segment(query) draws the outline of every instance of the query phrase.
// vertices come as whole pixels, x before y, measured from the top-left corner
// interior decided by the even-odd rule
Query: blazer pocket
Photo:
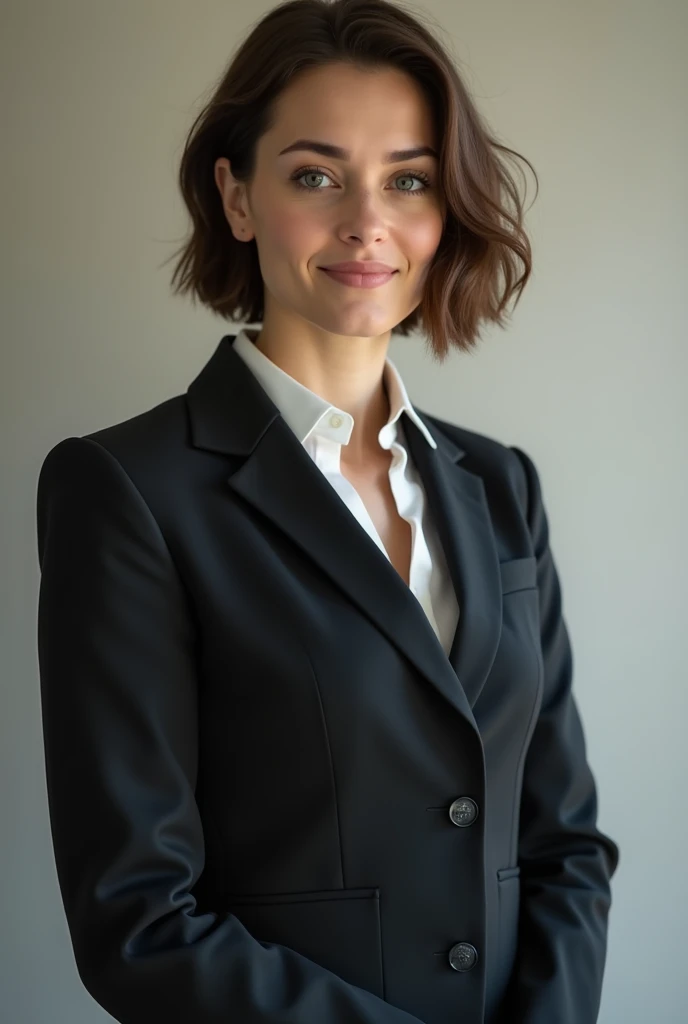
[[[515,591],[535,588],[537,584],[537,567],[535,555],[519,558],[500,563],[500,570],[503,595]]]
[[[281,944],[292,949],[349,982],[384,998],[379,888],[362,888],[294,893],[228,897],[228,909],[238,917],[254,937],[262,942]]]

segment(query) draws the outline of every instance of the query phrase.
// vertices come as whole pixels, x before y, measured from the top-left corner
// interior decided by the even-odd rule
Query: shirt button
[[[458,826],[465,827],[471,825],[476,819],[478,815],[478,807],[475,801],[469,797],[461,797],[454,800],[449,809],[449,815],[452,823]]]
[[[339,414],[334,414],[330,416],[330,425],[335,428],[339,428],[342,423],[342,418]]]
[[[449,953],[449,962],[452,968],[458,971],[467,971],[473,968],[477,962],[478,958],[478,954],[476,948],[471,944],[467,942],[459,942],[452,947]]]

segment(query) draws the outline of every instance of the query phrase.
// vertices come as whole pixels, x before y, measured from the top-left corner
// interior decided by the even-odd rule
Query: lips
[[[393,273],[395,268],[382,262],[369,260],[367,261],[346,261],[321,267],[321,269],[329,270],[341,273],[364,274]]]
[[[382,273],[359,273],[344,272],[330,268],[320,268],[333,280],[346,286],[361,288],[374,288],[389,282],[398,271],[392,269]]]

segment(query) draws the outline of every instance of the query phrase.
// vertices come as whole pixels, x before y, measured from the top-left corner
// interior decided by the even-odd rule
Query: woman
[[[79,973],[90,994],[124,1024],[552,1024],[593,1024],[599,1007],[617,845],[596,828],[597,796],[572,687],[572,659],[538,475],[527,453],[415,409],[387,352],[391,335],[422,325],[437,362],[453,347],[468,352],[482,322],[501,323],[506,302],[526,283],[532,265],[518,196],[489,135],[446,52],[419,18],[382,0],[295,0],[271,11],[245,40],[188,137],[179,180],[194,225],[172,281],[224,317],[262,324],[224,337],[187,391],[123,422],[56,444],[41,466],[37,509],[41,580],[38,639],[49,802],[58,876]],[[332,268],[361,261],[386,264],[381,275]]]

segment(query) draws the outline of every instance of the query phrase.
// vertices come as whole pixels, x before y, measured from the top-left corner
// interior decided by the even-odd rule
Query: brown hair
[[[179,256],[172,278],[173,294],[188,293],[229,321],[262,322],[264,287],[255,240],[240,242],[232,234],[213,175],[217,157],[228,156],[235,179],[250,183],[254,172],[256,142],[272,125],[274,99],[301,70],[345,61],[362,70],[398,69],[417,80],[431,104],[439,145],[439,190],[446,210],[443,233],[426,276],[422,302],[393,330],[404,337],[421,324],[436,358],[442,362],[452,345],[467,352],[475,345],[481,320],[503,326],[504,311],[513,294],[517,303],[531,272],[531,246],[522,226],[523,206],[514,181],[499,154],[521,155],[499,143],[486,126],[448,53],[416,14],[404,4],[378,0],[288,0],[273,9],[257,23],[229,63],[211,97],[194,122],[187,136],[179,170],[179,186],[193,223],[189,239],[172,257]],[[523,262],[522,274],[517,278],[516,256]]]

